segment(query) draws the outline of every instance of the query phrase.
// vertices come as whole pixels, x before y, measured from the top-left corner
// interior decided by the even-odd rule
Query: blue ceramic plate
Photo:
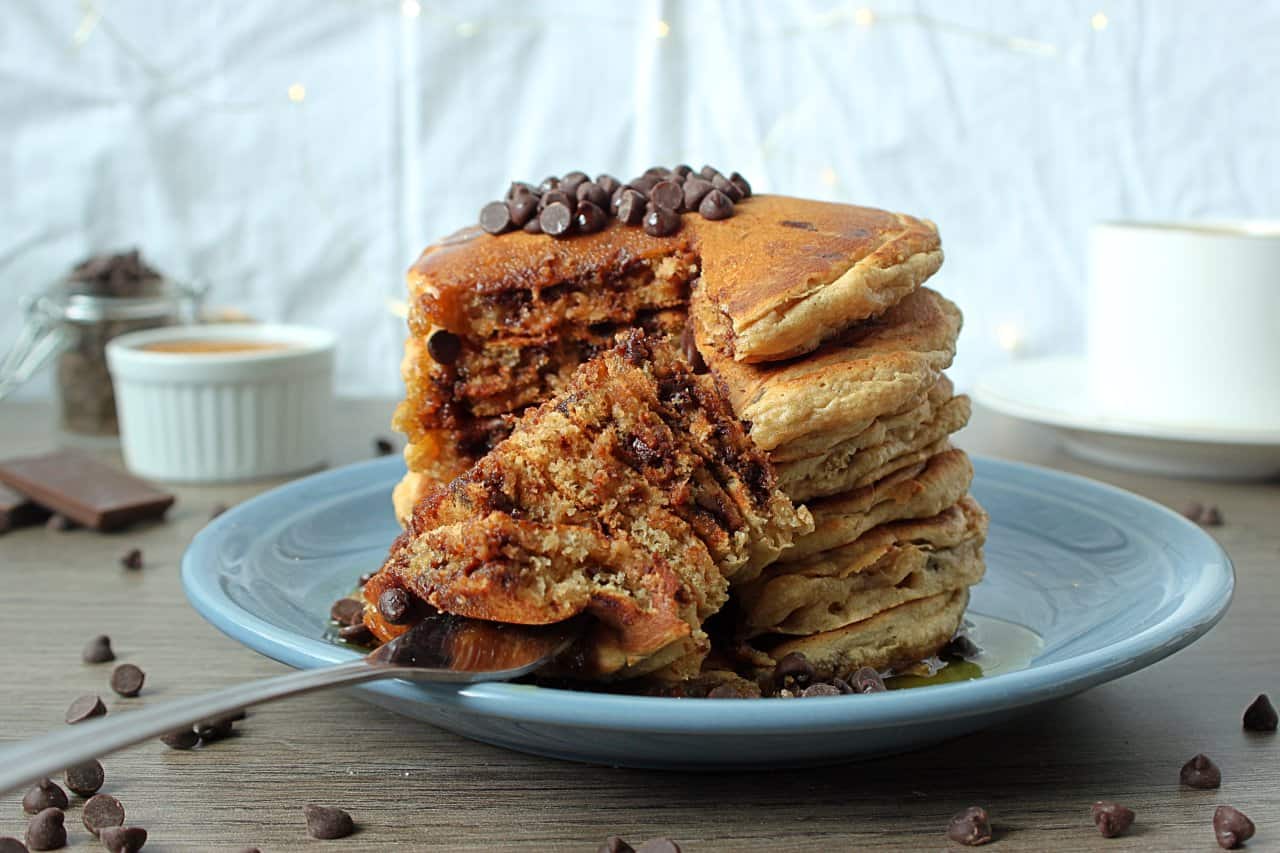
[[[977,459],[973,493],[992,515],[985,580],[974,590],[970,609],[995,674],[974,680],[885,693],[804,699],[694,700],[596,694],[513,684],[427,687],[395,681],[356,688],[357,695],[379,706],[487,743],[570,760],[640,767],[697,768],[811,764],[849,760],[920,747],[991,725],[1047,701],[1071,695],[1150,665],[1201,637],[1225,613],[1233,590],[1233,567],[1213,539],[1173,512],[1132,494],[1081,478],[1006,462]],[[332,600],[351,589],[359,575],[378,566],[398,530],[390,508],[390,491],[404,471],[400,459],[388,458],[321,473],[270,491],[225,513],[196,536],[182,562],[183,585],[194,607],[223,632],[268,656],[300,669],[346,661],[356,653],[328,640],[327,613]]]

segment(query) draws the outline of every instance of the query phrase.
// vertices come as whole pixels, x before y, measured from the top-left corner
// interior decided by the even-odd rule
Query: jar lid
[[[51,296],[50,300],[64,319],[74,322],[97,322],[111,320],[145,319],[161,317],[175,313],[179,308],[181,301],[186,295],[180,285],[166,282],[164,289],[160,294],[142,297],[112,297],[98,296],[81,293],[71,293]]]

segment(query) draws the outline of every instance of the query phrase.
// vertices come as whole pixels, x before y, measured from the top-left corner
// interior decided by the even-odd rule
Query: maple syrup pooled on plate
[[[232,354],[268,351],[277,351],[291,348],[292,344],[261,340],[214,339],[184,339],[182,340],[158,341],[141,345],[139,348],[145,351],[180,354]]]

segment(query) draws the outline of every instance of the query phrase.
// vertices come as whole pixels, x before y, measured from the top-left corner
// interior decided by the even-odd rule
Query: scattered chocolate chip
[[[371,630],[364,623],[354,625],[341,627],[337,632],[338,637],[345,642],[352,643],[358,645],[368,645],[373,642],[374,636]]]
[[[428,353],[433,360],[441,364],[451,364],[455,362],[461,353],[461,341],[458,336],[444,329],[437,329],[430,334],[427,343]]]
[[[634,848],[624,840],[617,835],[607,837],[603,843],[599,846],[597,853],[634,853]]]
[[[809,685],[813,681],[814,671],[804,654],[797,652],[793,652],[786,655],[777,662],[773,675],[775,686],[779,688],[786,688],[795,687],[802,688]]]
[[[143,555],[141,550],[137,548],[133,548],[128,551],[121,557],[120,562],[121,566],[130,570],[139,570],[143,568]]]
[[[161,736],[159,740],[172,749],[181,750],[188,750],[194,748],[199,742],[199,736],[192,727],[186,727]]]
[[[679,213],[684,203],[684,191],[680,184],[670,180],[664,180],[654,185],[649,194],[649,199],[652,204]]]
[[[1254,835],[1256,828],[1251,819],[1241,811],[1229,805],[1221,805],[1216,808],[1213,818],[1213,826],[1217,843],[1224,849],[1233,849],[1240,846]]]
[[[226,504],[218,503],[211,508],[209,519],[211,521],[215,519],[227,511],[228,508]]]
[[[531,234],[541,234],[542,232],[541,225],[537,216],[532,216],[522,227],[523,232]]]
[[[23,810],[28,814],[37,814],[47,808],[67,809],[69,803],[68,798],[64,790],[49,778],[44,777],[26,792],[22,800]]]
[[[713,188],[710,182],[698,177],[689,177],[682,186],[683,206],[685,210],[697,210],[703,199]]]
[[[538,197],[531,194],[524,194],[507,201],[507,207],[512,225],[523,228],[531,220],[537,216],[539,202]]]
[[[742,199],[750,198],[752,194],[752,190],[747,180],[739,173],[735,171],[729,177],[729,182],[739,190]]]
[[[1221,526],[1224,522],[1224,519],[1219,509],[1215,504],[1207,507],[1201,515],[1199,522],[1202,526],[1213,527]]]
[[[119,695],[123,697],[136,697],[144,685],[145,673],[134,664],[126,663],[118,666],[113,670],[110,681],[111,688]]]
[[[122,826],[125,818],[125,811],[119,800],[109,794],[99,793],[91,797],[85,802],[82,814],[82,820],[85,827],[90,833],[96,836],[105,828]]]
[[[374,452],[376,456],[385,456],[393,454],[395,450],[394,444],[391,440],[384,437],[376,437],[373,442]]]
[[[94,717],[105,715],[108,711],[99,696],[91,694],[86,694],[76,698],[67,709],[65,716],[65,722],[69,724],[75,724]]]
[[[257,847],[244,847],[239,850],[238,853],[262,853],[261,849]]]
[[[363,603],[353,598],[343,597],[334,602],[331,608],[330,615],[331,620],[343,626],[349,626],[361,623],[364,609]]]
[[[992,835],[989,817],[985,809],[976,806],[972,806],[952,816],[946,834],[949,839],[965,846],[977,846],[992,841]]]
[[[110,827],[102,830],[99,837],[106,849],[112,853],[136,853],[143,848],[147,839],[147,831],[141,827]]]
[[[578,203],[575,219],[576,229],[581,233],[593,233],[604,229],[608,222],[608,218],[602,209],[593,202],[588,200],[583,200]]]
[[[28,853],[28,848],[22,841],[12,836],[0,836],[0,853]]]
[[[1113,802],[1099,802],[1094,803],[1091,809],[1092,818],[1102,836],[1108,838],[1116,837],[1127,831],[1134,822],[1135,814],[1131,809]]]
[[[576,190],[576,196],[580,204],[588,201],[603,211],[610,207],[611,192],[606,190],[595,182],[588,181],[579,185]]]
[[[733,202],[726,194],[716,189],[713,189],[707,193],[698,206],[698,212],[704,218],[711,221],[723,220],[733,215]]]
[[[543,232],[554,237],[561,237],[566,235],[570,232],[573,220],[573,215],[569,206],[565,203],[555,202],[543,208],[538,218],[539,223]]]
[[[602,174],[596,177],[595,184],[598,186],[610,197],[621,187],[621,182],[616,178],[608,174]]]
[[[626,188],[620,191],[619,200],[615,208],[615,212],[618,219],[626,225],[637,225],[644,219],[647,202],[642,194],[631,188]]]
[[[25,841],[28,848],[34,851],[43,851],[60,849],[66,845],[67,837],[64,812],[58,808],[49,807],[43,810],[30,820],[25,835]]]
[[[942,650],[942,657],[955,657],[967,659],[976,657],[981,653],[981,649],[966,635],[961,634],[954,637]]]
[[[512,227],[512,219],[510,211],[506,203],[501,201],[495,201],[486,203],[480,212],[479,221],[481,228],[488,233],[496,235],[504,232]]]
[[[342,809],[325,807],[313,804],[309,804],[304,807],[304,814],[307,825],[308,833],[313,837],[319,839],[335,839],[347,837],[354,831],[354,824],[350,815]]]
[[[833,678],[831,683],[836,687],[841,694],[847,695],[856,693],[853,687],[845,680],[837,677],[838,678]]]
[[[681,849],[679,845],[671,839],[662,837],[646,840],[634,853],[681,853]]]
[[[644,216],[643,223],[643,230],[651,236],[658,237],[669,236],[679,230],[681,223],[681,218],[679,214],[669,209],[650,204]]]
[[[111,647],[109,636],[104,635],[97,635],[86,644],[82,652],[82,661],[86,663],[101,663],[113,661],[115,656]]]
[[[726,178],[721,175],[711,179],[713,187],[726,195],[729,199],[735,203],[742,200],[743,195],[740,189],[734,184]]]
[[[840,689],[834,685],[829,683],[815,683],[804,689],[799,695],[805,698],[827,696],[836,696],[841,695]]]
[[[83,797],[90,797],[100,789],[105,779],[105,772],[101,764],[96,760],[91,760],[66,769],[64,773],[64,780],[68,789]]]
[[[197,722],[193,727],[202,744],[207,744],[228,738],[233,734],[233,721],[225,716]]]
[[[1250,731],[1261,732],[1273,732],[1277,730],[1278,720],[1277,711],[1269,699],[1268,695],[1264,693],[1257,696],[1243,714],[1243,728]]]
[[[58,532],[64,532],[72,529],[76,526],[74,522],[66,516],[59,513],[53,513],[46,521],[45,526],[47,529]]]
[[[1182,784],[1192,788],[1207,789],[1215,789],[1221,786],[1221,771],[1213,761],[1202,753],[1195,756],[1183,765],[1180,772],[1180,780]]]
[[[863,694],[885,692],[887,688],[881,675],[873,667],[861,667],[850,679],[850,684],[856,693]]]
[[[407,592],[400,588],[394,587],[384,591],[379,597],[378,609],[382,616],[391,624],[404,624],[410,619],[411,601]]]
[[[1186,504],[1180,512],[1187,519],[1198,523],[1201,516],[1204,510],[1203,504],[1193,501]]]

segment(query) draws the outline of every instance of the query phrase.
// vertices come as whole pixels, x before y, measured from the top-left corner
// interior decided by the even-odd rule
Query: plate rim
[[[438,703],[444,707],[521,723],[651,734],[736,734],[849,732],[966,718],[1014,710],[1063,697],[1140,670],[1186,647],[1209,631],[1227,613],[1235,588],[1234,566],[1221,544],[1184,518],[1155,501],[1096,480],[1031,464],[977,456],[973,459],[979,475],[997,476],[1010,473],[1054,479],[1072,488],[1090,490],[1135,503],[1191,533],[1205,551],[1198,577],[1173,612],[1140,632],[1080,656],[982,679],[866,696],[813,697],[801,703],[785,699],[722,700],[708,703],[683,699],[583,692],[516,684],[427,685],[396,681],[374,683],[358,688],[397,698]],[[261,619],[235,603],[220,587],[213,550],[234,524],[268,502],[287,502],[325,481],[337,481],[386,468],[388,482],[403,471],[403,461],[393,457],[334,468],[270,489],[231,508],[197,532],[181,558],[181,582],[190,605],[207,621],[234,640],[263,655],[301,670],[357,658],[357,653],[320,639],[305,637]]]
[[[1086,368],[1085,357],[1075,355],[1057,355],[1019,359],[983,373],[974,385],[972,396],[980,403],[1003,414],[1060,428],[1096,434],[1126,436],[1158,441],[1171,441],[1237,447],[1280,447],[1280,429],[1252,428],[1234,429],[1173,423],[1146,422],[1098,413],[1090,401],[1060,394],[1053,399],[1060,405],[1044,405],[1018,397],[1002,386],[1014,374],[1061,371],[1082,375]],[[1059,391],[1063,390],[1059,384],[1052,384]]]

